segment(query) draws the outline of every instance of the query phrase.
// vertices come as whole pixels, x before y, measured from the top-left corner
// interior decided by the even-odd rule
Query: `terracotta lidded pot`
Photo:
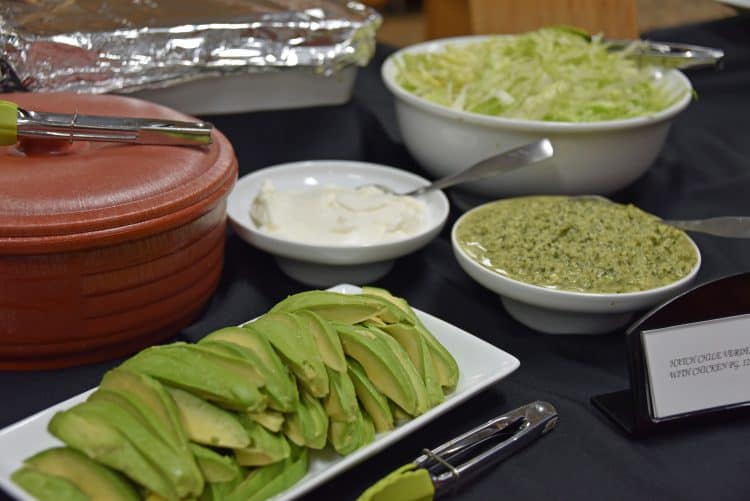
[[[219,280],[223,262],[227,195],[237,179],[237,163],[232,147],[220,132],[213,130],[211,145],[194,147],[123,144],[79,141],[62,145],[36,143],[0,147],[0,370],[36,370],[89,363],[125,355],[171,336],[191,322],[211,296]],[[108,95],[28,94],[0,95],[26,109],[49,112],[153,118],[186,121],[196,120],[165,107],[135,99]]]

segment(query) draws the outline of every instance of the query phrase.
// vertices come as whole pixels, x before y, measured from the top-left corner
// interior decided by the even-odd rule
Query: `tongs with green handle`
[[[50,139],[72,141],[99,141],[159,145],[205,145],[211,143],[211,124],[203,122],[184,122],[160,119],[101,116],[73,114],[50,113],[26,110],[9,101],[0,100],[0,146],[14,145],[21,138]]]
[[[426,501],[446,494],[461,481],[504,459],[554,428],[559,418],[554,407],[549,403],[538,401],[523,406],[493,419],[431,450],[426,450],[413,462],[403,466],[377,482],[369,488],[359,497],[357,501]],[[487,448],[488,442],[497,444]]]

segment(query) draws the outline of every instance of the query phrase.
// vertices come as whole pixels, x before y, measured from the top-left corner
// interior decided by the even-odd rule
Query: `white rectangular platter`
[[[425,325],[454,356],[460,369],[460,377],[456,389],[446,397],[445,401],[417,418],[402,424],[393,430],[378,434],[373,442],[348,455],[343,457],[328,449],[312,453],[308,474],[291,488],[273,498],[274,501],[290,500],[302,495],[396,442],[415,430],[507,376],[519,367],[519,360],[500,349],[438,318],[415,309],[416,313]],[[56,411],[65,409],[85,400],[93,390],[89,390],[7,427],[0,431],[0,485],[5,491],[18,499],[33,500],[10,481],[10,475],[21,466],[24,459],[44,449],[61,444],[46,431],[47,424]],[[332,289],[339,292],[356,293],[359,289],[351,286],[338,286]],[[415,451],[415,458],[420,451]]]

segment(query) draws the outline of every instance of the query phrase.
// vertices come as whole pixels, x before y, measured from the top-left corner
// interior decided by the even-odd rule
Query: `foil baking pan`
[[[358,2],[330,0],[7,0],[0,3],[0,72],[0,90],[9,91],[100,93],[133,93],[191,113],[231,112],[343,102],[349,95],[357,66],[366,66],[374,52],[376,31],[383,19],[378,13]]]

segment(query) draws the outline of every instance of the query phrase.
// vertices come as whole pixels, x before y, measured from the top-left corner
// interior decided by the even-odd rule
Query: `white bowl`
[[[395,60],[405,53],[434,52],[449,44],[464,44],[488,38],[484,36],[470,36],[436,40],[418,44],[399,50],[386,59],[382,67],[382,79],[394,95],[397,119],[406,147],[428,173],[437,178],[455,173],[487,157],[542,137],[551,139],[555,153],[553,158],[497,177],[462,185],[462,189],[486,198],[526,194],[608,194],[626,186],[643,174],[654,161],[663,145],[672,119],[688,105],[692,97],[690,81],[678,70],[666,70],[662,75],[667,85],[677,90],[684,89],[685,95],[667,109],[652,115],[627,119],[585,123],[551,122],[505,118],[466,112],[449,108],[417,96],[404,89],[395,81],[396,67]]]
[[[259,229],[250,217],[250,207],[264,182],[270,179],[278,191],[301,190],[320,185],[336,185],[344,187],[355,187],[371,183],[383,184],[397,191],[405,191],[429,184],[424,178],[400,169],[369,163],[334,160],[318,160],[284,164],[261,169],[243,177],[239,180],[228,198],[228,215],[230,223],[239,236],[251,244],[274,255],[279,266],[289,276],[305,284],[315,286],[328,286],[339,283],[367,284],[381,278],[391,269],[394,259],[418,250],[436,237],[444,225],[449,212],[448,200],[442,191],[437,190],[421,196],[427,207],[427,227],[421,232],[412,236],[383,243],[367,245],[324,245],[310,244],[277,237]]]
[[[629,323],[635,312],[649,308],[677,295],[687,289],[697,274],[701,264],[701,253],[694,241],[690,239],[698,258],[695,266],[688,274],[673,283],[660,287],[642,291],[622,293],[587,293],[554,289],[530,284],[509,278],[483,266],[469,256],[460,246],[456,237],[456,228],[471,211],[459,218],[453,226],[451,234],[452,247],[457,260],[462,269],[482,286],[500,295],[506,311],[519,322],[535,330],[549,334],[598,334],[610,332],[622,327]]]

